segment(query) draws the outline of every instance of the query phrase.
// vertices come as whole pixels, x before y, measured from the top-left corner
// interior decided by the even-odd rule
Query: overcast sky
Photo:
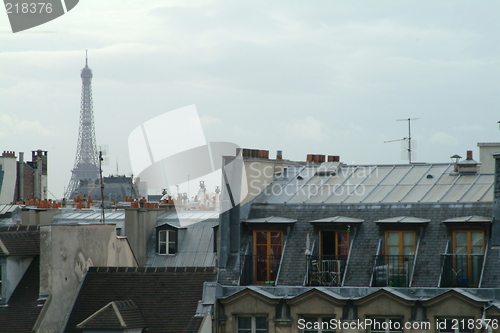
[[[131,175],[127,143],[130,132],[145,121],[174,109],[195,104],[201,117],[207,141],[229,141],[244,147],[270,150],[271,158],[281,149],[285,159],[304,160],[307,154],[339,155],[344,163],[373,164],[403,163],[400,142],[383,143],[408,136],[407,122],[395,121],[402,118],[421,118],[412,123],[412,136],[417,141],[416,162],[449,162],[452,154],[465,155],[465,150],[473,150],[479,160],[477,142],[500,142],[499,45],[500,1],[254,1],[80,0],[79,4],[67,14],[41,26],[13,35],[6,13],[0,14],[0,150],[24,151],[29,156],[31,150],[46,149],[49,155],[49,191],[60,198],[70,179],[75,157],[79,120],[81,83],[80,70],[85,66],[85,48],[89,53],[89,65],[94,75],[92,83],[97,144],[108,145],[110,163],[104,170],[104,174],[118,173]],[[184,138],[169,136],[167,130],[164,134],[165,145],[171,145]]]

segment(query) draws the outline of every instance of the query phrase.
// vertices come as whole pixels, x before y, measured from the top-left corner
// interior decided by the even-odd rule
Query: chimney
[[[282,158],[282,150],[278,150],[277,153],[276,159],[281,160]]]
[[[19,152],[18,173],[18,178],[17,176],[18,182],[18,196],[17,200],[20,202],[24,202],[24,152]]]
[[[495,160],[495,168],[494,185],[493,210],[492,208],[493,221],[491,241],[494,246],[500,246],[500,152],[496,152],[493,156]]]
[[[471,150],[466,151],[466,160],[461,161],[456,163],[456,170],[461,174],[476,174],[478,171],[479,167],[479,163],[474,160],[473,158],[473,154]]]
[[[218,267],[225,268],[232,257],[237,262],[240,252],[240,201],[243,172],[243,160],[228,156],[223,156],[222,169],[223,180],[222,197],[222,212],[219,217],[219,230],[218,235],[219,239],[218,258]]]

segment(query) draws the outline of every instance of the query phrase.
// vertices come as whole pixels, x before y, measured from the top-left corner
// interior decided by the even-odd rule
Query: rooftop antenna
[[[101,202],[101,223],[105,223],[105,213],[104,208],[105,210],[104,201],[104,186],[102,172],[102,167],[103,165],[107,165],[109,161],[107,157],[106,158],[107,152],[108,150],[107,145],[103,145],[99,146],[99,178],[100,182]]]
[[[102,161],[104,160],[102,151],[99,151],[99,168],[100,178],[101,198],[101,223],[105,223],[104,200],[104,186],[102,174]]]
[[[383,142],[386,143],[398,141],[407,141],[408,143],[407,148],[405,148],[407,156],[410,165],[412,162],[412,153],[414,150],[415,143],[412,148],[411,126],[411,121],[421,119],[419,118],[407,118],[403,119],[398,119],[395,121],[408,121],[408,136],[401,139],[400,139],[385,141]]]
[[[86,67],[88,67],[88,61],[87,52],[87,48],[86,50]]]

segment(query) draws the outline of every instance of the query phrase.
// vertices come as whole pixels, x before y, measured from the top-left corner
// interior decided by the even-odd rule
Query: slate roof
[[[165,267],[169,266],[184,267],[188,266],[201,267],[211,267],[215,266],[216,255],[214,251],[214,227],[218,225],[219,221],[217,218],[210,218],[205,220],[199,219],[203,217],[214,217],[213,213],[206,214],[203,213],[199,214],[193,214],[193,219],[182,228],[179,221],[175,219],[176,214],[164,214],[158,220],[156,227],[163,226],[167,224],[178,229],[178,252],[174,255],[161,255],[156,252],[157,235],[154,231],[147,247],[147,257],[145,266]]]
[[[83,332],[76,326],[91,316],[111,302],[128,301],[133,301],[142,314],[149,332],[173,333],[184,332],[184,328],[191,324],[196,312],[198,301],[202,299],[203,283],[215,280],[216,273],[214,268],[204,267],[91,267],[86,275],[66,325],[65,332]]]
[[[42,307],[38,302],[39,292],[39,257],[35,257],[28,268],[11,296],[7,307],[0,307],[0,332],[5,333],[16,333],[31,332],[34,326]]]
[[[0,256],[36,256],[40,254],[40,247],[39,226],[10,226],[8,227],[0,227]]]
[[[355,204],[324,204],[320,205],[304,204],[252,204],[249,218],[258,218],[270,216],[279,216],[297,219],[286,236],[286,246],[283,253],[281,266],[276,284],[281,285],[299,286],[304,284],[306,273],[306,250],[307,234],[311,236],[310,243],[316,245],[316,251],[319,240],[311,221],[333,216],[342,216],[359,219],[364,221],[351,231],[353,244],[343,286],[370,286],[373,266],[373,257],[377,252],[377,247],[382,234],[379,225],[375,221],[393,218],[395,222],[405,216],[428,220],[428,224],[423,222],[412,285],[414,287],[438,287],[441,269],[441,254],[446,252],[448,237],[448,230],[443,221],[455,217],[476,215],[483,216],[492,216],[492,203],[477,203],[459,204],[379,204],[375,205]],[[482,287],[500,287],[500,266],[492,263],[491,267],[485,270]],[[242,251],[246,251],[250,236],[250,232],[244,230],[242,241]],[[488,250],[487,263],[498,258],[498,250]],[[229,281],[219,281],[224,284]]]
[[[79,328],[86,329],[106,329],[111,330],[145,328],[148,327],[140,310],[132,300],[125,300],[121,301],[114,301],[109,303],[76,326]]]

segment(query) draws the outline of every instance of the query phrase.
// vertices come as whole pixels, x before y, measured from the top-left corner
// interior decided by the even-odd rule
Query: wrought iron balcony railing
[[[372,286],[379,287],[391,286],[394,287],[407,287],[409,286],[413,271],[414,255],[375,255],[374,260],[373,275]]]
[[[478,286],[480,280],[484,257],[484,255],[472,254],[467,255],[451,254],[441,254],[442,266],[441,287],[473,287]]]
[[[307,285],[314,286],[341,286],[347,260],[347,255],[341,255],[337,256],[333,255],[311,255],[307,257]]]
[[[241,255],[240,262],[241,275],[240,276],[240,285],[265,284],[274,285],[280,267],[281,255]]]

